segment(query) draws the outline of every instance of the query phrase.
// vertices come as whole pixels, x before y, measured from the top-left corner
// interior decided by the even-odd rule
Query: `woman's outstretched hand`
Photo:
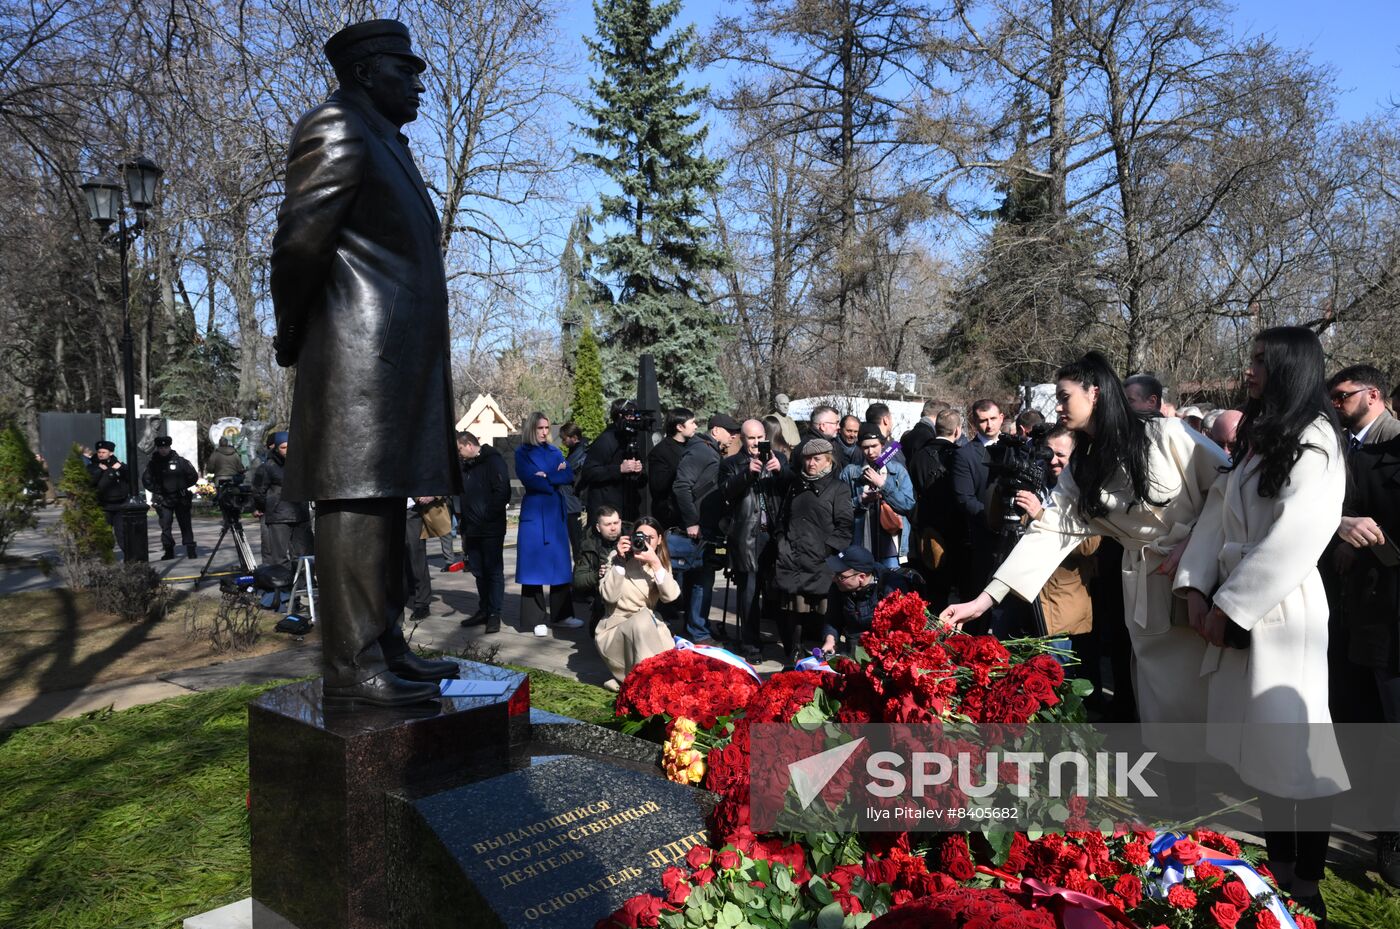
[[[950,605],[939,614],[939,620],[942,624],[959,626],[976,619],[982,615],[996,603],[989,594],[984,592],[978,595],[974,600]]]

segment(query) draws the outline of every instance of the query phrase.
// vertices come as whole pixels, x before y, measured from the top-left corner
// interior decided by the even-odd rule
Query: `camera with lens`
[[[646,552],[649,548],[649,538],[647,534],[639,531],[633,533],[631,537],[631,549],[630,555],[640,552]]]
[[[1022,491],[1028,491],[1043,499],[1048,492],[1048,471],[1054,453],[1045,440],[1051,429],[1046,423],[1033,427],[1027,443],[1005,438],[987,449],[990,454],[989,476],[1000,502],[1002,544],[997,563],[1006,555],[1024,530],[1020,520],[1024,513],[1016,502],[1016,495]]]
[[[217,482],[213,500],[225,518],[238,519],[252,504],[252,489],[244,485],[242,474],[227,478],[222,478]]]

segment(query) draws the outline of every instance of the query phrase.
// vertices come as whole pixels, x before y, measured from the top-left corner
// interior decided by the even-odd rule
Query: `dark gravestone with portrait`
[[[702,793],[654,776],[585,757],[558,757],[503,776],[417,800],[392,796],[388,814],[391,923],[397,929],[515,929],[519,927],[591,926],[620,907],[630,896],[659,889],[662,871],[682,860],[690,847],[706,842]]]

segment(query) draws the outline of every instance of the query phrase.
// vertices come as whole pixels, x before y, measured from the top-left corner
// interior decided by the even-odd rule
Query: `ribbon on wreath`
[[[1232,873],[1237,877],[1253,897],[1268,895],[1266,907],[1278,920],[1282,929],[1297,929],[1297,924],[1274,888],[1246,861],[1215,850],[1196,842],[1203,860]],[[1158,872],[1154,882],[1160,896],[1164,897],[1171,887],[1194,875],[1193,866],[1182,863],[1175,855],[1173,849],[1174,843],[1190,837],[1181,833],[1163,833],[1151,843],[1150,850]]]
[[[680,650],[690,650],[700,655],[738,668],[747,672],[755,681],[762,682],[762,678],[752,665],[739,656],[725,649],[715,646],[696,645],[689,640],[679,636],[673,636],[675,649]]]
[[[1034,878],[1023,878],[984,866],[979,865],[976,870],[996,877],[1008,886],[1010,893],[1027,893],[1030,902],[1054,913],[1060,929],[1103,929],[1104,919],[1128,929],[1141,929],[1118,906],[1088,894],[1048,884]]]

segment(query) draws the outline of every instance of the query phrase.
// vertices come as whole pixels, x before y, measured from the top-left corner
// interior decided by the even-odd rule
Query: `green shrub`
[[[43,498],[43,468],[35,457],[23,432],[13,424],[6,424],[0,431],[0,557],[4,554],[16,534],[23,529],[32,528],[36,523],[35,513]]]
[[[97,499],[95,490],[80,451],[75,444],[64,464],[60,489],[66,496],[58,531],[60,549],[71,586],[83,590],[90,586],[91,571],[97,566],[114,563],[115,536]]]
[[[155,621],[164,618],[172,595],[170,588],[163,583],[159,573],[148,564],[140,562],[123,562],[118,564],[95,565],[88,573],[87,586],[93,595],[93,602],[97,609],[119,615],[128,622]]]

